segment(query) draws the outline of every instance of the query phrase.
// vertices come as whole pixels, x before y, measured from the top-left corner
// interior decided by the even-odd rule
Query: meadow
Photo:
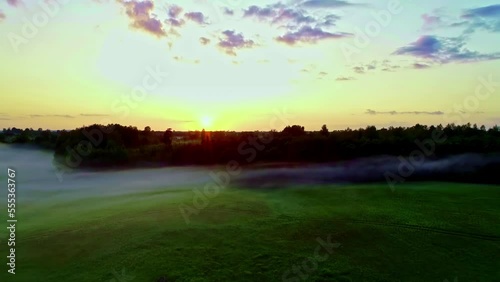
[[[77,197],[56,197],[59,192],[38,191],[33,198],[18,201],[17,255],[16,276],[1,271],[0,281],[211,281],[460,281],[500,281],[500,271],[498,257],[500,250],[500,186],[433,182],[399,184],[393,192],[385,183],[363,184],[307,185],[269,189],[254,189],[250,187],[232,187],[222,190],[218,196],[211,199],[207,207],[190,216],[188,225],[178,208],[183,204],[193,204],[193,187],[189,185],[114,195]],[[6,235],[3,230],[0,249],[5,260]],[[1,222],[5,222],[7,216],[2,212]]]

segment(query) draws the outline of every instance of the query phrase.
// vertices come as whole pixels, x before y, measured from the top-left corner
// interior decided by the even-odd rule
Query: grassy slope
[[[333,240],[342,244],[326,261],[319,263],[318,269],[308,274],[307,281],[441,281],[458,277],[459,281],[500,281],[498,255],[500,251],[500,234],[499,215],[500,187],[458,184],[423,183],[400,185],[394,193],[385,185],[328,186],[259,191],[228,189],[210,201],[210,205],[193,218],[190,226],[185,223],[179,210],[179,203],[191,203],[192,193],[187,189],[160,191],[105,198],[83,199],[70,202],[52,202],[24,203],[19,208],[17,238],[17,276],[6,279],[6,269],[0,273],[0,281],[128,281],[113,280],[112,270],[124,270],[135,277],[134,281],[153,281],[162,275],[177,281],[281,281],[282,274],[314,254],[317,236],[326,239],[330,233]],[[1,256],[5,257],[5,231],[1,231]],[[0,219],[5,223],[5,212]]]

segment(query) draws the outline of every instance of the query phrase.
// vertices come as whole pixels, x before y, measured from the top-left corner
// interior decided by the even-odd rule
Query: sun
[[[210,128],[213,124],[213,118],[209,116],[203,116],[200,121],[201,125],[205,128]]]

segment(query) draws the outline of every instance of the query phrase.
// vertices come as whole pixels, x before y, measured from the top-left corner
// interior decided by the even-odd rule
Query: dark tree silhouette
[[[169,147],[171,147],[172,146],[173,132],[171,128],[169,128],[164,132],[163,137],[163,143]]]
[[[286,126],[282,132],[284,136],[289,136],[296,137],[301,136],[306,134],[305,132],[305,128],[302,126],[298,125],[295,125],[291,126]]]
[[[329,135],[329,131],[326,125],[323,125],[321,129],[320,134],[324,136],[328,136]]]

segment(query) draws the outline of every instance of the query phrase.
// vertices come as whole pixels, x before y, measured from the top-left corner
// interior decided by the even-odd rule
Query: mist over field
[[[408,157],[403,159],[393,156],[384,156],[360,159],[335,163],[309,165],[295,164],[273,164],[265,165],[259,164],[242,167],[238,175],[229,175],[224,166],[195,167],[191,166],[119,170],[85,170],[81,169],[69,170],[54,162],[52,153],[25,146],[0,145],[0,165],[4,171],[1,179],[6,177],[6,168],[16,168],[18,181],[17,192],[21,201],[40,199],[44,197],[71,197],[116,195],[170,188],[177,190],[195,186],[203,187],[206,183],[221,182],[229,186],[249,188],[273,188],[307,184],[335,184],[369,182],[386,182],[386,175],[391,176],[390,180],[397,184],[409,180],[428,180],[467,181],[472,179],[480,183],[500,183],[494,172],[500,165],[500,155],[464,154],[436,160],[427,159],[420,164],[414,165]],[[215,178],[211,174],[219,175]]]
[[[488,281],[497,276],[495,260],[489,259],[498,251],[498,186],[474,184],[453,183],[449,180],[496,183],[500,159],[498,155],[465,154],[438,160],[429,160],[407,172],[408,163],[396,157],[384,156],[325,164],[257,163],[240,167],[241,172],[232,176],[226,166],[173,167],[112,170],[61,169],[54,161],[53,153],[24,146],[0,145],[0,182],[6,183],[8,167],[15,169],[18,244],[16,276],[20,279],[7,281],[38,281],[31,277],[47,277],[46,281],[95,281],[191,281],[190,277],[207,277],[206,281],[280,281],[296,281],[293,268],[313,254],[322,239],[336,247],[332,252],[322,251],[328,259],[318,264],[318,271],[308,272],[312,281],[440,281],[441,277],[463,277],[465,281]],[[401,252],[416,252],[417,257],[433,254],[416,266],[412,263],[393,263],[402,257]],[[208,185],[221,184],[225,187],[215,197],[203,192]],[[458,259],[448,252],[436,252],[436,246],[450,246],[450,250],[465,249]],[[384,179],[387,172],[401,178],[391,186]],[[0,201],[6,202],[7,189],[0,189]],[[234,261],[243,261],[249,259],[244,266],[234,268]],[[0,241],[6,242],[8,233],[1,233]],[[388,251],[385,256],[378,257],[381,248]],[[443,261],[448,262],[440,268],[434,267]],[[394,280],[381,279],[393,274]],[[344,265],[338,261],[354,261]],[[432,182],[445,179],[450,182]]]

